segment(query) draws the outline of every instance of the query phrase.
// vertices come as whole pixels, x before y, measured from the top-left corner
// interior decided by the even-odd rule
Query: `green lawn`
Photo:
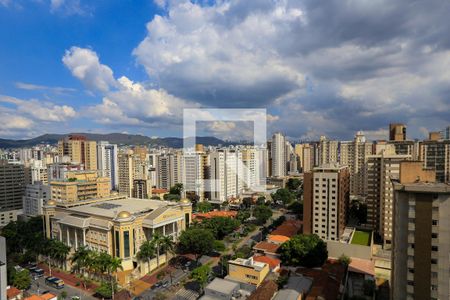
[[[356,244],[360,245],[369,246],[370,244],[370,232],[362,231],[355,231],[355,232],[352,239],[351,244]]]

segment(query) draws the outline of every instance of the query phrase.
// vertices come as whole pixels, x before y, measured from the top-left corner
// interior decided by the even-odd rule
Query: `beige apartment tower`
[[[61,157],[66,156],[70,157],[71,163],[79,163],[84,165],[85,170],[97,170],[97,144],[95,141],[91,141],[87,140],[85,136],[79,135],[70,135],[70,136],[58,142],[58,155]]]
[[[304,174],[304,208],[303,225],[305,234],[315,234],[324,240],[333,240],[338,241],[345,228],[349,201],[349,184],[350,178],[348,168],[337,164],[328,164],[313,169],[313,171]]]
[[[400,174],[399,179],[393,181],[395,193],[394,210],[394,226],[392,252],[391,299],[401,300],[406,299],[450,299],[449,285],[450,277],[449,267],[450,263],[450,185],[443,183],[435,182],[435,171],[428,169],[423,169],[422,162],[401,162],[400,167]]]
[[[391,123],[389,126],[389,140],[394,141],[405,141],[406,139],[406,125],[401,123]]]

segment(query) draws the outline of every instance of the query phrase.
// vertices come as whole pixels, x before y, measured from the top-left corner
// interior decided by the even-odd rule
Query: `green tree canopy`
[[[281,188],[283,189],[278,189],[275,193],[271,194],[272,199],[276,202],[278,203],[282,203],[283,205],[287,205],[296,200],[296,194],[292,192],[285,188]]]
[[[262,205],[258,205],[260,206],[256,206],[253,211],[253,215],[255,218],[257,223],[261,225],[263,224],[272,217],[272,211],[268,206]]]
[[[176,184],[170,188],[169,193],[175,195],[181,196],[181,193],[183,189],[183,185],[182,183],[178,183]]]
[[[289,203],[288,209],[294,213],[298,215],[304,214],[303,213],[303,203],[297,200],[298,201],[293,201],[290,205]]]
[[[31,282],[31,279],[30,274],[28,270],[24,269],[24,270],[17,272],[13,275],[13,284],[17,289],[22,290],[26,289],[30,286]]]
[[[322,266],[328,257],[328,253],[326,243],[322,240],[315,234],[311,235],[305,235],[301,234],[293,237],[288,241],[282,244],[279,249],[280,257],[283,262],[283,264],[291,266],[318,267]]]
[[[202,289],[203,289],[206,283],[211,272],[211,267],[208,265],[203,265],[199,267],[198,267],[193,270],[191,274],[191,278],[197,282],[198,282]]]
[[[221,252],[225,250],[226,248],[225,244],[221,241],[217,240],[215,240],[213,244],[213,249],[216,251]]]
[[[190,228],[182,232],[179,238],[179,248],[181,252],[186,253],[191,253],[195,255],[197,259],[202,255],[210,253],[213,249],[213,244],[215,240],[214,236],[211,230],[201,228],[197,228],[193,227],[195,228]]]
[[[289,179],[286,184],[286,187],[291,191],[296,191],[301,187],[302,183],[302,181],[300,179],[296,178],[289,178]]]
[[[198,202],[196,206],[197,211],[204,213],[208,212],[212,210],[212,204],[206,201],[202,201],[204,202]]]
[[[236,219],[225,217],[212,217],[214,218],[203,220],[201,223],[197,223],[199,227],[211,230],[211,231],[214,235],[216,239],[221,240],[227,235],[231,233],[235,230],[240,226],[240,221]]]

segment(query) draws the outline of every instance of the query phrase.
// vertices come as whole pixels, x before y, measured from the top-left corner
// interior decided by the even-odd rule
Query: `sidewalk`
[[[86,289],[84,289],[84,287],[80,278],[76,277],[75,274],[68,273],[60,271],[57,270],[52,268],[52,272],[51,276],[53,276],[61,279],[65,282],[64,283],[73,287],[89,293],[91,294],[95,293],[95,290],[98,286],[93,283],[88,284]],[[44,270],[45,276],[50,276],[49,268],[46,264],[40,263],[38,266]]]

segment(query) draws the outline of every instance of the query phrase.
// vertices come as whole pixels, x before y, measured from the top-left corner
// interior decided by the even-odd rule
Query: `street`
[[[67,285],[62,289],[56,289],[50,286],[46,285],[45,281],[45,277],[41,277],[36,280],[32,279],[32,281],[31,288],[27,291],[30,293],[39,295],[46,291],[48,291],[53,294],[56,295],[60,295],[64,290],[67,294],[67,298],[65,299],[71,299],[71,297],[76,296],[80,297],[81,300],[96,300],[97,298],[91,296],[85,292],[80,289],[75,288],[68,285]]]

